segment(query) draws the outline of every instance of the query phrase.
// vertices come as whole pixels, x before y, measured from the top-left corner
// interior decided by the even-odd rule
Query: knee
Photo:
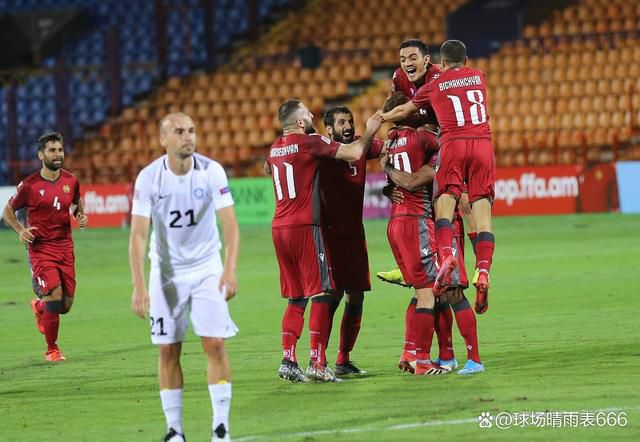
[[[222,338],[204,337],[202,340],[203,349],[208,356],[217,359],[222,359],[226,354],[224,343],[224,341]]]
[[[159,345],[159,354],[160,362],[164,364],[178,363],[180,358],[181,348],[179,344],[167,344],[165,345]]]
[[[364,300],[364,292],[347,292],[346,298],[346,302],[353,305],[362,305]]]

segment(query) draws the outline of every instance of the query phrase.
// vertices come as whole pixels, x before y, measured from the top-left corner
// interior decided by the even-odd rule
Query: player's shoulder
[[[307,137],[307,141],[313,142],[317,142],[321,141],[325,143],[326,144],[331,144],[333,141],[329,138],[323,135],[316,133],[312,134],[308,134]]]
[[[140,170],[138,176],[154,176],[158,171],[163,170],[167,170],[168,168],[166,161],[167,161],[167,155],[165,154],[154,160],[146,166]]]
[[[61,177],[67,180],[78,181],[78,179],[73,173],[66,169],[61,169]]]
[[[211,158],[204,155],[198,153],[194,153],[194,170],[201,171],[206,173],[219,174],[226,174],[224,167],[217,161]]]
[[[401,79],[406,78],[406,74],[405,73],[400,66],[394,71],[392,78],[393,81],[400,81]]]

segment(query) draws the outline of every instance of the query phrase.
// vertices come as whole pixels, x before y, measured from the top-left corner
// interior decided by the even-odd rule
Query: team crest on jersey
[[[69,185],[64,185],[63,188],[63,192],[66,193],[70,193],[71,190]]]
[[[199,199],[200,199],[204,198],[205,192],[203,188],[198,187],[193,190],[193,194],[194,198]]]

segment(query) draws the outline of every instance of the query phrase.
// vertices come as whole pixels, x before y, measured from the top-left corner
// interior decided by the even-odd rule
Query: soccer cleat
[[[468,360],[463,368],[456,372],[460,375],[469,375],[484,372],[484,365],[481,363],[476,362],[472,360]]]
[[[444,259],[442,263],[434,284],[433,289],[433,294],[437,296],[445,292],[448,287],[452,284],[452,280],[451,276],[458,264],[456,258],[452,255],[450,255]]]
[[[399,268],[397,267],[389,271],[382,271],[376,273],[377,278],[383,281],[388,283],[395,284],[405,287],[411,287],[411,285],[405,283],[403,276]]]
[[[353,361],[348,361],[343,364],[335,364],[335,375],[338,376],[355,375],[359,375],[366,374],[366,371],[360,369],[355,365]]]
[[[224,425],[225,424],[220,423],[216,428],[213,433],[212,440],[212,442],[219,441],[231,441],[230,436]]]
[[[344,381],[336,377],[327,365],[323,365],[313,361],[310,361],[309,365],[306,372],[307,377],[311,380],[328,383],[330,382],[335,383],[340,383]]]
[[[165,442],[186,442],[186,438],[183,433],[179,433],[175,430],[176,429],[170,428],[168,433],[165,436],[163,440]]]
[[[425,362],[427,363],[416,363],[415,370],[415,376],[431,375],[435,375],[446,374],[450,372],[448,371],[430,361]]]
[[[283,380],[287,380],[293,382],[298,382],[305,383],[310,381],[305,375],[303,371],[296,362],[291,361],[286,359],[283,359],[279,368],[278,373]]]
[[[41,334],[45,334],[43,319],[42,320],[43,314],[39,312],[38,313],[37,304],[40,301],[36,298],[35,298],[31,300],[31,308],[35,316],[36,326],[38,330]]]
[[[407,351],[404,351],[398,363],[398,368],[404,371],[408,372],[412,374],[415,372],[416,362],[416,355]]]
[[[489,284],[489,278],[487,272],[480,272],[478,276],[477,280],[474,284],[476,288],[475,311],[478,315],[483,314],[488,310]]]
[[[455,358],[448,360],[441,360],[438,358],[433,361],[434,363],[442,368],[447,371],[450,372],[458,368],[458,364],[456,359]]]
[[[59,349],[56,349],[48,351],[45,354],[45,360],[49,362],[58,362],[66,360],[65,356],[62,353]]]

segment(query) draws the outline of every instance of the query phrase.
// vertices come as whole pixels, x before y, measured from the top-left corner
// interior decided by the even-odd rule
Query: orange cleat
[[[42,320],[43,314],[38,312],[37,305],[37,303],[40,301],[36,298],[35,298],[31,300],[31,308],[35,316],[36,326],[38,330],[41,334],[45,334],[43,319]]]
[[[444,259],[442,263],[434,284],[433,289],[433,295],[438,296],[445,292],[447,288],[451,285],[452,281],[451,275],[458,265],[456,258],[452,255],[451,255]]]
[[[404,351],[398,363],[398,368],[409,373],[413,374],[415,370],[416,362],[416,355],[407,351]]]
[[[488,309],[489,305],[488,301],[489,295],[489,283],[488,274],[485,272],[480,272],[476,282],[475,281],[476,291],[475,308],[475,312],[480,315],[485,313]]]
[[[49,362],[58,362],[66,360],[65,356],[62,353],[59,349],[56,349],[48,351],[45,354],[45,360]]]

